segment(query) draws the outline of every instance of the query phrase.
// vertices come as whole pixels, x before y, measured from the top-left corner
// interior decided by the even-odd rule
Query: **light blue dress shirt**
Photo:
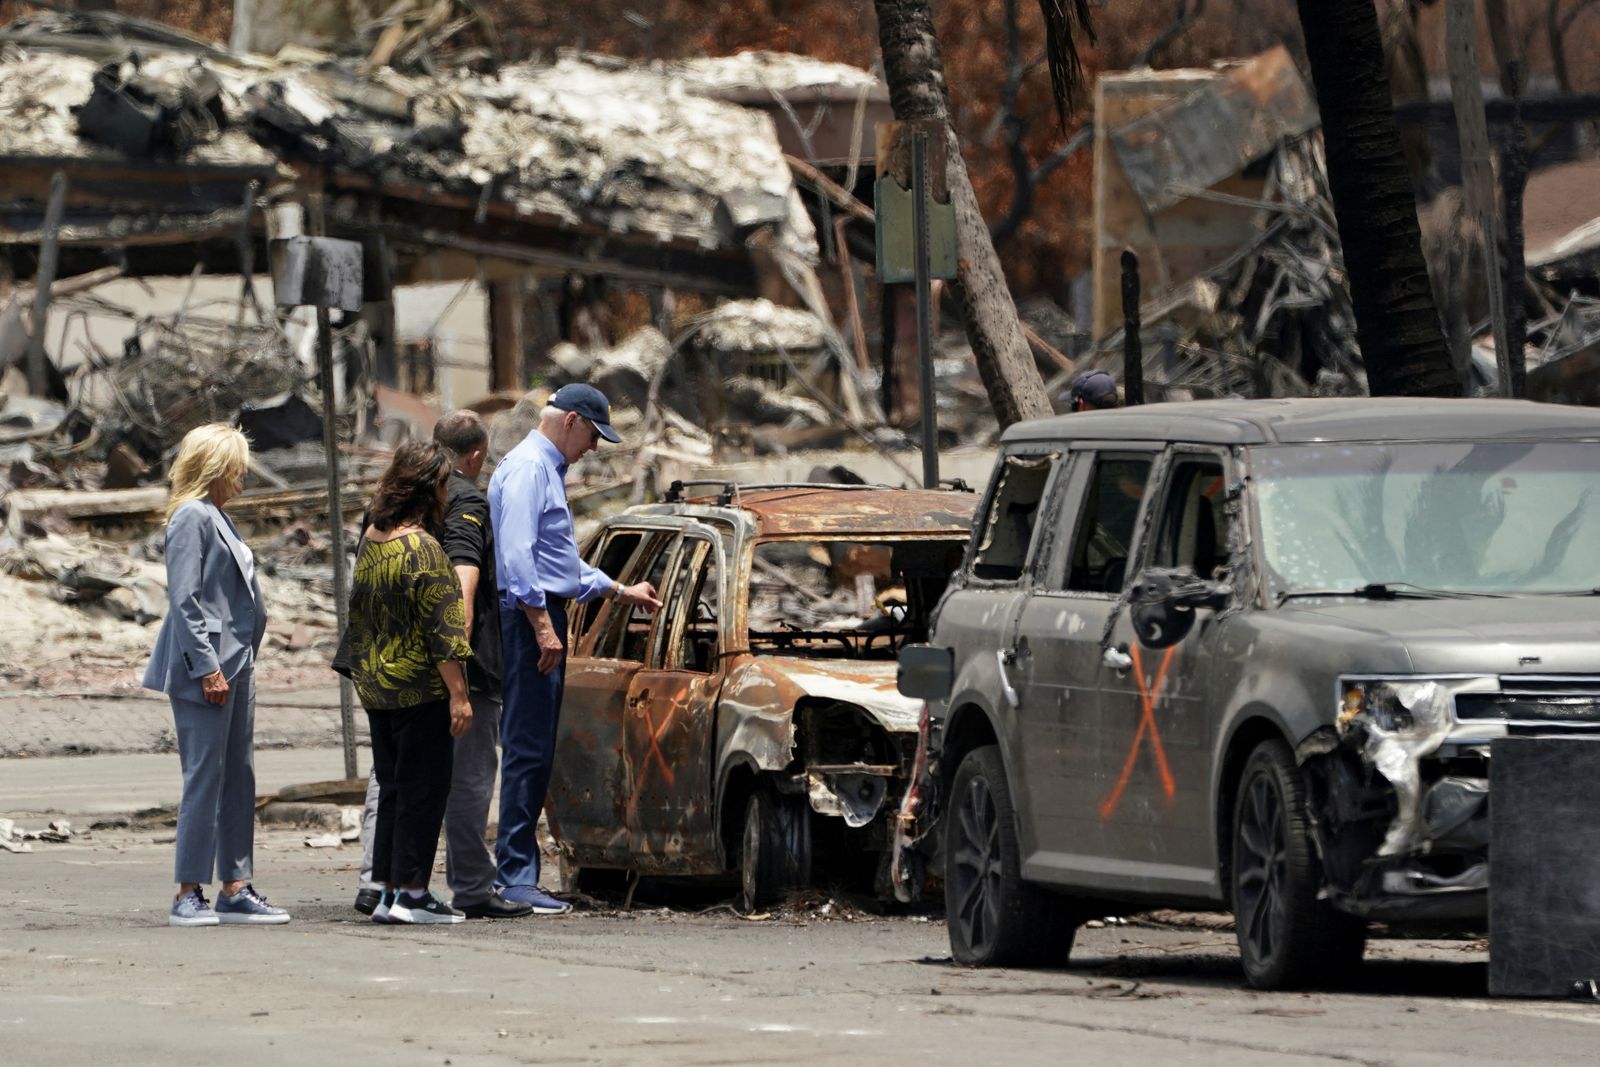
[[[499,591],[530,607],[545,609],[547,595],[584,602],[609,591],[614,583],[610,577],[583,561],[578,555],[573,522],[565,491],[566,462],[554,444],[536,429],[502,459],[491,478],[488,495],[494,538]]]

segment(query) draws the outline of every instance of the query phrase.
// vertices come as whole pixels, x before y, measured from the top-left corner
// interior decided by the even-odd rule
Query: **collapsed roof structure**
[[[180,231],[191,237],[222,231],[242,211],[240,198],[203,204],[183,192],[195,180],[260,181],[267,196],[327,195],[327,229],[385,233],[395,242],[654,281],[682,279],[715,291],[744,292],[750,288],[747,240],[755,230],[769,229],[779,247],[796,255],[815,257],[815,231],[801,206],[770,117],[710,96],[727,88],[713,66],[637,67],[576,55],[479,74],[461,70],[424,77],[294,48],[274,57],[234,54],[165,27],[99,13],[46,13],[19,20],[0,32],[1,168],[33,182],[11,185],[0,238],[10,250],[36,239],[43,206],[37,172],[79,171],[61,234],[66,245]],[[118,182],[114,190],[93,179],[96,171]],[[179,190],[160,187],[164,173]]]

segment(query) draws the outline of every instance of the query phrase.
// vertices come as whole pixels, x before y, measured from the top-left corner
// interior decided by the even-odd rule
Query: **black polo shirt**
[[[452,472],[448,488],[447,505],[441,542],[452,566],[477,566],[480,572],[473,604],[473,624],[470,639],[474,655],[467,665],[469,683],[472,689],[496,694],[500,692],[501,662],[501,640],[498,615],[493,535],[487,498],[474,482],[458,472]]]

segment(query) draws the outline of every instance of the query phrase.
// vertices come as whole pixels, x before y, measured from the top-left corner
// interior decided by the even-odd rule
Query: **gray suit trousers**
[[[221,705],[171,698],[184,783],[176,833],[175,882],[210,885],[214,872],[223,882],[252,878],[255,817],[255,778],[253,762],[254,690],[253,666],[247,666],[231,678],[227,700]]]
[[[500,762],[498,751],[502,705],[497,697],[472,691],[473,722],[467,734],[455,740],[452,784],[444,821],[446,849],[446,878],[456,907],[484,903],[493,892],[496,869],[494,857],[485,840],[490,805]],[[363,860],[357,888],[370,888],[382,883],[372,873],[372,840],[376,819],[378,789],[375,776],[369,776],[362,830]]]

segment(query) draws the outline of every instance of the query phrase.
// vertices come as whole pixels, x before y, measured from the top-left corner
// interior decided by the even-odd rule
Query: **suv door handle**
[[[1128,652],[1128,645],[1112,647],[1107,647],[1103,655],[1102,661],[1105,666],[1119,672],[1128,671],[1132,666],[1132,659]]]
[[[1020,698],[1018,692],[1011,683],[1006,670],[1008,663],[1014,661],[1015,653],[1002,649],[996,651],[997,670],[1001,684],[1003,694],[1008,704],[1014,709],[1020,705]]]

